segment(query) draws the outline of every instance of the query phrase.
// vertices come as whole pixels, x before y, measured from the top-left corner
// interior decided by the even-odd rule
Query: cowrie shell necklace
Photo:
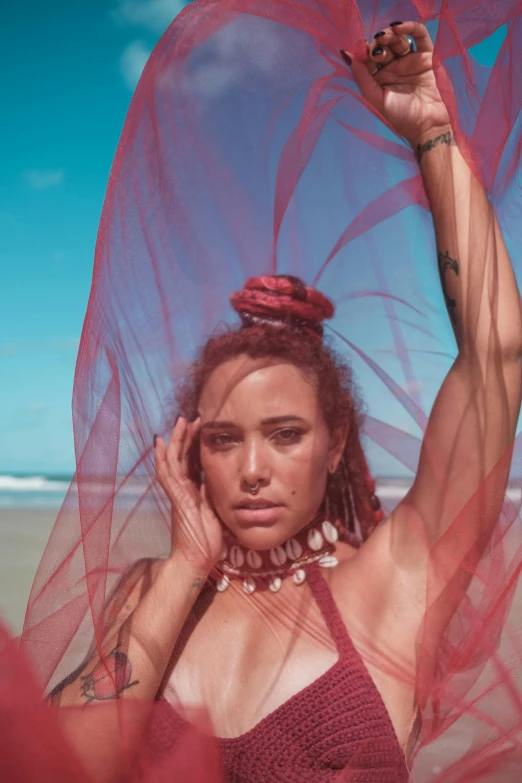
[[[230,542],[224,544],[220,559],[217,565],[219,576],[215,585],[218,592],[224,592],[233,580],[241,581],[244,593],[251,594],[258,589],[266,588],[275,593],[280,590],[284,579],[290,577],[296,585],[302,585],[306,580],[307,569],[315,563],[324,568],[333,568],[339,563],[335,553],[335,545],[341,536],[340,525],[325,519],[319,522],[316,521],[282,544],[267,551],[247,549],[230,536]]]

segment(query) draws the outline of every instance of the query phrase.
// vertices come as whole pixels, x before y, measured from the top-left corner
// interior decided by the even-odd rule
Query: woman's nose
[[[250,485],[256,484],[261,485],[267,484],[270,479],[270,466],[268,462],[266,451],[261,443],[253,439],[244,443],[242,463],[240,467],[240,476],[243,481]]]

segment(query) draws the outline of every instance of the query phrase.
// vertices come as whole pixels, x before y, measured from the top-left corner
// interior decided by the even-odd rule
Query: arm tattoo
[[[72,672],[53,688],[51,692],[48,694],[47,699],[48,703],[52,706],[59,706],[61,701],[61,696],[64,689],[76,681],[81,673],[85,668],[85,660]]]
[[[438,254],[438,265],[442,288],[443,293],[447,309],[453,324],[456,325],[456,300],[450,297],[447,292],[446,287],[445,275],[447,270],[449,269],[454,272],[457,277],[459,274],[459,265],[457,261],[449,256],[449,252],[448,251],[444,254],[439,251]]]
[[[196,589],[200,589],[203,582],[203,579],[199,577],[198,577],[193,581],[192,586],[192,588]]]
[[[81,694],[86,700],[85,705],[94,701],[101,701],[118,698],[123,691],[139,683],[139,680],[132,681],[132,668],[127,655],[119,650],[120,643],[105,658],[100,661],[90,673],[80,678],[82,682],[81,689]]]
[[[455,146],[456,143],[450,130],[439,135],[432,139],[430,139],[423,144],[417,144],[417,157],[420,162],[425,153],[427,153],[440,144],[443,144],[447,146]]]

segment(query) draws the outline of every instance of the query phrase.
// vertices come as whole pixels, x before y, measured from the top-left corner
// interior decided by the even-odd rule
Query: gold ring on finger
[[[406,56],[412,52],[413,48],[411,41],[409,41],[408,44],[407,48],[402,52],[396,53],[396,57],[402,57]]]

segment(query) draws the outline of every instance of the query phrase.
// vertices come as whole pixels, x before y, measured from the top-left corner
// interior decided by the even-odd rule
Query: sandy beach
[[[21,508],[0,509],[0,614],[14,634],[19,634],[22,628],[25,611],[33,579],[57,514],[56,509]]]

